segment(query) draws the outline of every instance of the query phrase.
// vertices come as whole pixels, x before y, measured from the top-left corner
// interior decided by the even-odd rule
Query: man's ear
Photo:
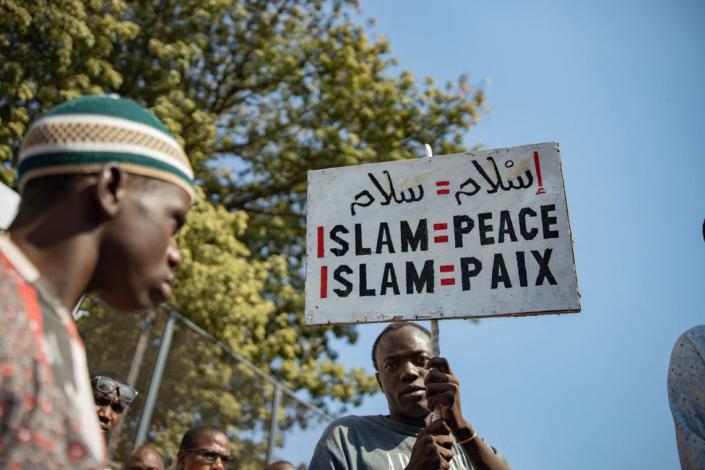
[[[379,372],[375,372],[375,377],[380,388],[384,393],[384,389],[383,387],[380,379],[380,375]]]
[[[183,467],[183,463],[186,454],[181,450],[179,450],[177,454],[177,458],[176,467],[174,467],[178,470],[181,470]]]
[[[111,218],[116,215],[124,198],[129,175],[122,169],[114,164],[105,164],[102,168],[97,178],[96,187],[96,197],[100,210],[106,217]]]

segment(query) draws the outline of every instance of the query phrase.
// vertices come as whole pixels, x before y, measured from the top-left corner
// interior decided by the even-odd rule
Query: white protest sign
[[[395,320],[462,318],[580,312],[579,296],[558,143],[544,143],[533,145],[366,165],[310,171],[308,178],[307,251],[305,321],[309,324],[381,322]]]
[[[4,184],[0,183],[0,230],[4,230],[7,229],[17,213],[20,198],[18,194]]]

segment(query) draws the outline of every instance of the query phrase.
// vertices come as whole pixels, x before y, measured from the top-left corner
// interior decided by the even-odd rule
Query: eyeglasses
[[[105,394],[111,394],[116,393],[123,405],[128,405],[132,403],[138,394],[138,392],[130,386],[122,384],[108,377],[100,376],[95,376],[91,379],[91,383],[94,389]]]
[[[234,463],[235,458],[229,455],[225,455],[209,449],[180,449],[183,451],[189,453],[196,453],[200,458],[203,462],[210,464],[214,463],[219,458],[223,464],[225,468],[230,468],[228,464]]]

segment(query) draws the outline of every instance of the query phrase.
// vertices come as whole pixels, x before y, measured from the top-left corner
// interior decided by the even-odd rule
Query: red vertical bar
[[[543,188],[541,171],[538,152],[534,151],[533,155],[536,171],[538,183],[539,186],[536,194],[543,194],[545,193],[545,189]]]
[[[327,280],[328,270],[327,266],[321,266],[320,273],[320,298],[323,299],[327,298]]]
[[[317,229],[317,257],[319,258],[323,258],[324,256],[324,227],[322,226],[318,226]]]

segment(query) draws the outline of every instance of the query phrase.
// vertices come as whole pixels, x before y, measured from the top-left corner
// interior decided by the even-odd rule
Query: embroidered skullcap
[[[134,101],[112,95],[87,95],[63,103],[51,109],[31,125],[25,136],[20,149],[18,167],[18,186],[21,193],[27,181],[41,176],[64,174],[97,173],[105,163],[114,163],[130,173],[161,179],[181,186],[194,201],[193,171],[186,155],[169,130],[150,112]]]

